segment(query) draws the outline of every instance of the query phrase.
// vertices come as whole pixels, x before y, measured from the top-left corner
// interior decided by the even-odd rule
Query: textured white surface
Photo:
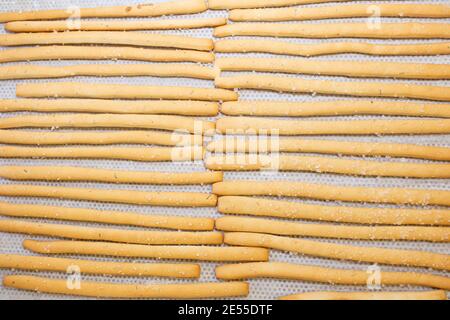
[[[431,180],[348,177],[325,174],[299,173],[279,173],[275,174],[251,173],[227,173],[224,179],[253,179],[274,180],[281,179],[345,185],[450,189],[449,180]],[[203,163],[143,163],[126,161],[86,160],[32,160],[2,159],[0,154],[0,165],[16,164],[21,165],[72,165],[116,169],[170,171],[183,171],[203,170]],[[8,201],[18,203],[41,204],[102,209],[129,210],[145,214],[190,215],[207,217],[215,217],[219,216],[215,208],[189,209],[123,205],[77,201],[66,201],[46,199],[14,198],[0,197],[0,201]],[[304,291],[327,290],[365,290],[365,287],[349,287],[291,281],[265,280],[252,280],[249,299],[272,299],[280,296]],[[99,0],[95,1],[83,0],[34,1],[30,0],[3,0],[0,11],[10,11],[64,8],[75,5],[79,7],[121,5],[140,3],[135,0]],[[131,78],[91,78],[81,77],[72,80],[89,82],[194,86],[203,87],[213,87],[212,81],[183,79],[143,77]],[[450,134],[430,136],[351,137],[330,137],[326,139],[348,139],[364,141],[380,141],[403,142],[433,145],[450,146]],[[270,258],[274,261],[280,261],[311,264],[323,266],[365,270],[369,265],[309,257],[305,257],[273,251]],[[33,183],[47,185],[125,189],[148,190],[169,190],[210,192],[210,186],[168,186],[114,185],[90,183]],[[359,245],[378,246],[389,248],[426,250],[450,254],[449,244],[434,244],[415,242],[376,242],[320,240]],[[393,61],[442,63],[450,63],[450,56],[432,57],[371,57],[359,55],[323,56],[319,59],[335,59]],[[321,96],[281,94],[266,92],[240,91],[240,99],[273,99],[294,101],[321,100],[331,100],[337,98]],[[31,254],[23,249],[21,245],[22,240],[27,238],[42,239],[46,238],[0,233],[0,253],[14,253]],[[65,297],[24,292],[0,287],[0,299],[37,299],[70,298]],[[160,282],[174,282],[174,280],[147,278],[116,278],[83,276],[83,279],[117,282],[139,283]],[[0,98],[14,98],[16,81],[5,81],[0,83]],[[211,37],[212,29],[200,29],[198,30],[168,31],[164,33]],[[203,263],[201,281],[215,281],[214,272],[215,264]],[[382,266],[381,270],[406,271],[419,271],[445,275],[449,273],[420,269]],[[205,17],[227,16],[225,11],[211,11],[194,16]],[[77,61],[70,61],[54,62],[32,62],[37,64],[50,65],[77,64]],[[450,86],[450,81],[404,81],[414,83],[426,83]],[[0,278],[6,274],[34,274],[29,272],[5,270],[0,270]],[[120,261],[127,259],[114,259],[102,257],[90,257],[89,259]],[[42,274],[46,276],[64,278],[63,274],[52,273]],[[316,42],[321,40],[288,39],[289,41],[308,42]],[[448,3],[448,0],[428,0],[427,3]],[[2,118],[19,115],[24,113],[1,114]],[[367,118],[381,118],[379,117],[342,117],[346,119]],[[402,19],[401,21],[427,21],[423,19]],[[417,42],[421,41],[397,40],[396,43]],[[369,40],[373,42],[384,42],[393,43],[394,41]],[[320,77],[339,80],[344,78],[334,77]],[[399,19],[383,19],[383,21],[400,21]],[[1,185],[13,182],[0,180]],[[135,63],[133,62],[119,61],[110,63]],[[387,290],[397,290],[400,288],[388,287]],[[351,19],[355,21],[364,21],[364,19]],[[406,290],[423,288],[402,288]],[[448,23],[450,19],[440,19]],[[271,56],[254,54],[251,56]],[[50,81],[68,81],[63,79]],[[35,80],[43,83],[47,80]],[[389,82],[394,80],[376,80]],[[107,63],[103,61],[91,63]],[[321,21],[326,23],[334,20]],[[222,54],[218,56],[229,56]],[[306,202],[321,203],[313,201]]]

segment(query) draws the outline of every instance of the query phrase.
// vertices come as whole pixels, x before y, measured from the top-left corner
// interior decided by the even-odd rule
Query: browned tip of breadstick
[[[68,288],[66,280],[58,280],[46,278],[29,276],[5,276],[3,279],[3,285],[7,287],[43,293],[63,294],[70,295],[90,297],[117,298],[162,298],[185,299],[216,298],[224,297],[247,296],[249,292],[249,285],[244,282],[206,283],[178,284],[165,284],[159,285],[155,284],[145,285],[104,283],[100,282],[81,281],[79,289]]]
[[[434,291],[422,291],[414,292],[410,291],[398,292],[309,292],[279,297],[279,300],[447,300],[447,293],[443,290],[436,290]]]

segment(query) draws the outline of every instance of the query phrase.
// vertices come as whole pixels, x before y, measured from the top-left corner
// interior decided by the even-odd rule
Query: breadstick
[[[251,263],[227,265],[220,266],[216,268],[216,274],[219,279],[225,279],[229,280],[233,279],[262,278],[268,277],[282,279],[295,280],[324,283],[336,285],[367,285],[370,281],[370,275],[364,270],[353,270],[329,268],[306,265],[272,262],[265,262],[261,263]],[[381,271],[380,278],[381,285],[403,285],[420,286],[436,288],[447,290],[450,288],[450,279],[446,277],[422,273],[402,272],[387,272]]]
[[[243,296],[247,296],[249,292],[249,286],[247,282],[207,283],[160,284],[151,284],[143,285],[110,283],[87,281],[81,281],[79,289],[70,289],[67,285],[67,281],[40,277],[28,276],[5,276],[3,279],[3,285],[7,287],[43,293],[71,295],[76,296],[104,298],[147,298],[184,299],[217,298]]]
[[[236,23],[214,28],[214,36],[218,38],[232,36],[254,36],[273,37],[304,38],[363,38],[386,39],[450,39],[450,29],[448,24],[444,23],[381,23],[376,25],[376,28],[367,23],[325,23],[321,24],[305,23],[292,23],[288,24],[270,23]]]
[[[311,292],[303,293],[281,297],[278,299],[283,300],[447,300],[447,295],[446,291],[422,291],[416,292],[406,291],[404,292]]]
[[[120,225],[126,225],[153,228],[196,231],[210,231],[214,230],[214,219],[210,218],[201,218],[159,215],[147,215],[130,212],[108,211],[88,209],[38,205],[16,204],[0,202],[0,215],[4,216],[13,217],[39,218],[71,221],[90,222]]]
[[[290,6],[305,4],[325,3],[332,2],[347,2],[352,0],[249,0],[245,1],[237,0],[208,0],[208,5],[209,9],[216,10],[242,9],[261,8],[279,7]]]
[[[377,227],[355,226],[336,225],[326,224],[310,224],[253,218],[239,217],[221,217],[216,220],[216,229],[221,231],[238,232],[264,233],[278,235],[315,237],[344,239],[367,240],[403,240],[418,241],[441,242],[450,242],[450,228],[446,227],[422,227],[390,226]]]
[[[450,210],[436,210],[398,208],[400,209],[382,208],[353,207],[322,205],[314,205],[297,202],[281,201],[277,200],[248,197],[225,196],[218,199],[218,211],[223,214],[279,217],[277,218],[311,220],[337,222],[376,225],[437,225],[450,226]]]
[[[139,171],[110,170],[84,167],[44,166],[0,166],[0,177],[12,180],[33,180],[56,181],[87,181],[107,183],[151,184],[166,185],[182,185],[211,184],[223,180],[223,172],[202,172],[177,173],[169,172]]]
[[[48,186],[23,185],[0,185],[0,195],[4,196],[19,197],[42,197],[77,200],[108,202],[129,204],[161,206],[182,207],[215,207],[217,202],[216,196],[211,194],[203,193],[167,192],[148,192],[129,190],[93,189],[83,188],[54,187]]]
[[[221,26],[227,24],[227,19],[218,17],[220,18],[174,19],[138,21],[82,21],[78,24],[68,24],[67,21],[26,21],[10,22],[5,24],[5,30],[12,32],[43,32],[66,31],[122,31],[145,30],[168,30],[173,29],[177,30],[182,29],[186,29],[207,28]]]
[[[305,58],[294,59],[278,58],[240,58],[233,57],[229,58],[220,58],[216,59],[215,64],[221,71],[250,71],[301,74],[325,75],[353,77],[374,78],[392,78],[415,79],[439,79],[444,80],[450,78],[450,66],[446,64],[428,64],[408,63],[386,62],[333,60],[335,61],[319,60],[313,60]]]
[[[45,271],[62,272],[66,273],[71,267],[75,266],[79,268],[82,274],[104,275],[123,276],[130,276],[145,277],[149,276],[179,278],[200,278],[200,266],[196,264],[179,264],[157,263],[128,263],[108,262],[87,260],[56,258],[39,256],[29,256],[2,254],[0,257],[0,268],[4,268],[18,270]]]
[[[168,15],[176,15],[200,13],[206,11],[208,8],[204,0],[182,0],[180,1],[174,1],[158,3],[144,4],[140,4],[132,6],[118,6],[108,7],[86,8],[81,8],[79,14],[79,18],[97,18],[101,17],[105,18],[132,17],[152,17]],[[64,10],[46,10],[23,12],[7,12],[0,14],[0,22],[19,21],[29,20],[60,19],[73,18],[74,12]]]
[[[416,18],[450,18],[450,8],[448,5],[418,4],[382,4],[380,3],[375,5],[371,4],[358,4],[312,7],[265,9],[256,9],[232,10],[229,14],[229,19],[233,21],[292,21],[330,19],[349,18],[366,17],[370,18],[377,14],[377,17],[388,17],[401,18],[405,17]],[[26,29],[24,31],[30,31]]]
[[[269,257],[269,251],[263,248],[243,247],[198,246],[158,246],[138,245],[102,242],[70,241],[41,241],[25,240],[23,243],[24,248],[36,253],[55,254],[97,255],[101,255],[119,257],[168,259],[177,259],[203,261],[221,262],[234,261],[268,261]]]
[[[387,135],[410,134],[443,134],[450,133],[450,119],[436,120],[357,120],[332,121],[286,120],[270,119],[251,117],[224,117],[217,120],[216,125],[216,130],[221,133],[231,134],[236,133],[250,135],[265,133],[284,135]]]
[[[252,154],[229,154],[220,156],[210,156],[205,159],[205,165],[207,169],[222,171],[250,171],[267,170],[311,172],[320,173],[329,173],[362,176],[391,177],[403,177],[432,179],[445,179],[450,178],[450,163],[441,164],[433,163],[413,163],[403,162],[381,161],[354,160],[339,158],[307,156],[281,155],[277,154],[269,155],[260,154],[256,155]]]
[[[0,67],[0,80],[30,79],[63,78],[67,78],[80,76],[101,77],[128,77],[143,76],[166,77],[177,77],[194,78],[210,80],[214,79],[216,75],[215,70],[211,68],[194,64],[166,64],[91,64],[64,66],[53,67],[55,66],[25,65],[16,65]]]
[[[405,98],[442,101],[450,101],[450,87],[423,85],[415,85],[407,83],[364,82],[350,81],[310,80],[298,78],[258,75],[247,75],[245,76],[219,77],[215,79],[216,86],[220,88],[233,89],[243,89],[266,90],[279,92],[300,93],[353,96],[370,97],[382,97]]]
[[[400,265],[405,266],[430,268],[450,271],[450,255],[434,253],[423,251],[388,249],[376,247],[365,247],[339,244],[285,237],[262,234],[250,233],[239,233],[225,233],[224,244],[260,247],[297,253],[299,254],[334,259],[384,264],[391,265]]]
[[[0,35],[0,46],[17,46],[40,45],[46,45],[57,44],[61,45],[68,44],[87,44],[122,45],[146,47],[173,48],[188,49],[202,51],[210,51],[215,47],[211,39],[161,34],[133,32],[105,31],[91,31],[73,31],[75,32],[47,33],[32,33],[4,34]]]
[[[113,242],[139,244],[174,245],[178,245],[182,244],[189,245],[208,245],[222,244],[223,238],[222,233],[216,232],[157,231],[128,230],[108,228],[104,228],[84,227],[71,225],[40,223],[30,222],[19,220],[0,220],[0,232],[17,233],[31,235],[37,235],[62,238]]]
[[[210,52],[205,52],[190,50],[156,49],[127,47],[97,46],[39,46],[37,47],[29,47],[9,49],[0,51],[0,62],[36,61],[37,60],[129,60],[159,62],[193,62],[210,63],[214,61],[214,54]]]
[[[360,100],[356,101],[352,100],[341,100],[310,102],[259,101],[249,101],[225,102],[221,107],[221,113],[228,115],[267,116],[280,116],[284,117],[291,116],[299,117],[321,116],[360,115],[381,115],[402,116],[450,118],[450,104],[435,104],[391,101],[365,100]]]
[[[16,88],[16,94],[18,97],[33,98],[88,98],[111,99],[128,99],[132,100],[141,99],[145,99],[188,100],[215,101],[234,101],[238,99],[237,93],[229,90],[210,88],[176,87],[164,86],[138,86],[119,84],[76,83],[69,83],[60,82],[56,83],[36,83],[18,84]]]
[[[403,44],[384,44],[361,42],[327,42],[303,44],[284,41],[272,40],[244,39],[246,40],[234,39],[223,39],[215,42],[215,52],[241,53],[258,52],[275,54],[301,56],[314,56],[336,54],[350,53],[371,55],[392,56],[403,55],[408,56],[427,55],[443,55],[450,54],[450,42]]]
[[[440,190],[411,189],[401,188],[386,188],[358,187],[318,184],[290,181],[272,181],[268,182],[260,181],[253,181],[238,180],[234,181],[225,181],[213,184],[213,193],[221,196],[228,195],[241,196],[257,195],[297,197],[333,201],[363,202],[378,203],[410,204],[417,205],[435,205],[450,206],[450,191]]]

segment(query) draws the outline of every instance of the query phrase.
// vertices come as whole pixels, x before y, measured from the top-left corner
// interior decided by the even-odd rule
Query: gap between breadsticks
[[[443,290],[437,290],[435,291],[405,291],[401,292],[397,291],[393,292],[384,292],[382,291],[376,292],[311,292],[303,293],[280,297],[279,300],[385,300],[415,300],[413,301],[422,300],[447,300],[447,293]]]

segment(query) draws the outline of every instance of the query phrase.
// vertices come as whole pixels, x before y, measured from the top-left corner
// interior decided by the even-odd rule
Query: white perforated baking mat
[[[225,179],[297,180],[318,183],[365,186],[427,188],[450,190],[449,180],[432,180],[350,177],[327,174],[299,173],[256,173],[226,173]],[[1,159],[0,154],[0,165],[67,165],[95,167],[113,169],[186,172],[203,170],[203,163],[149,163],[108,160],[32,160]],[[219,217],[215,208],[190,209],[124,205],[78,201],[66,201],[49,199],[0,197],[0,201],[8,201],[16,203],[39,204],[100,209],[109,209],[138,212],[142,214],[188,215],[202,217]],[[327,290],[368,290],[364,287],[334,286],[294,281],[268,280],[251,280],[251,290],[248,299],[273,299],[280,296],[308,291]],[[2,0],[0,11],[11,11],[65,8],[72,6],[88,7],[135,4],[143,1],[133,0],[50,0],[43,1],[29,0]],[[213,81],[148,77],[126,78],[95,78],[79,77],[70,81],[82,81],[88,82],[193,86],[198,87],[213,87]],[[321,266],[364,270],[371,265],[308,257],[272,251],[270,260],[275,261],[310,264]],[[32,183],[46,185],[103,188],[146,190],[210,192],[210,186],[165,186],[115,185],[91,183]],[[348,139],[364,141],[381,141],[414,143],[428,145],[450,146],[450,134],[430,136],[349,137],[326,137],[326,139]],[[355,245],[378,246],[389,248],[426,250],[449,254],[450,248],[449,244],[434,244],[418,242],[408,242],[324,240],[317,239],[323,241],[350,243]],[[393,61],[441,63],[450,63],[450,56],[430,57],[373,57],[347,54],[338,56],[326,56],[319,59],[335,59]],[[258,99],[298,101],[319,100],[332,100],[338,97],[282,94],[252,91],[240,91],[240,99]],[[22,249],[21,241],[30,237],[21,235],[0,233],[0,253],[33,254]],[[0,286],[0,299],[35,299],[72,298],[61,296],[33,293],[4,288]],[[133,283],[171,283],[179,280],[147,278],[134,278],[100,277],[83,275],[83,279],[114,282]],[[0,86],[0,98],[14,98],[16,81],[1,81]],[[197,29],[199,30],[167,31],[163,32],[184,35],[206,37],[212,37],[212,29]],[[215,264],[202,262],[202,272],[201,281],[215,281],[214,270]],[[429,270],[388,266],[381,266],[381,270],[390,271],[418,271],[450,276],[448,273]],[[223,17],[227,15],[225,11],[210,11],[196,16],[201,17]],[[82,61],[53,62],[32,62],[37,64],[50,65],[59,65],[83,63]],[[450,86],[450,81],[404,81],[414,83],[427,83],[439,85]],[[24,271],[0,270],[0,277],[6,274],[34,274]],[[99,257],[83,257],[90,259],[117,261],[127,261],[127,259]],[[59,278],[66,277],[60,273],[39,273],[44,276]],[[291,41],[314,43],[321,40],[285,39]],[[137,63],[130,61],[120,61],[116,62],[92,61],[92,63]],[[369,40],[373,42],[422,42],[405,40],[389,41]],[[428,0],[427,3],[448,3],[448,0]],[[4,117],[16,116],[24,113],[11,113],[0,115]],[[401,19],[403,21],[428,21],[425,19]],[[404,290],[421,290],[425,288],[400,288]],[[69,81],[70,80],[35,80],[40,82],[51,81]],[[387,287],[386,290],[399,290],[399,287]],[[344,79],[337,77],[320,77],[339,80]],[[17,183],[1,180],[0,184]],[[376,117],[346,117],[344,119]],[[440,21],[449,23],[450,19],[441,19]],[[395,22],[400,19],[382,19]],[[337,20],[326,20],[322,23],[334,22]],[[36,239],[48,239],[44,237],[31,237]],[[305,201],[312,203],[322,203],[318,201]],[[355,21],[364,21],[364,19],[351,19]],[[154,260],[132,260],[152,262]],[[254,53],[252,56],[265,56]],[[375,80],[388,82],[393,80]],[[49,221],[55,223],[70,223],[62,222]],[[96,225],[74,223],[80,225]],[[415,1],[420,4],[425,1]],[[304,78],[318,78],[306,76]],[[291,201],[304,201],[291,199]]]

